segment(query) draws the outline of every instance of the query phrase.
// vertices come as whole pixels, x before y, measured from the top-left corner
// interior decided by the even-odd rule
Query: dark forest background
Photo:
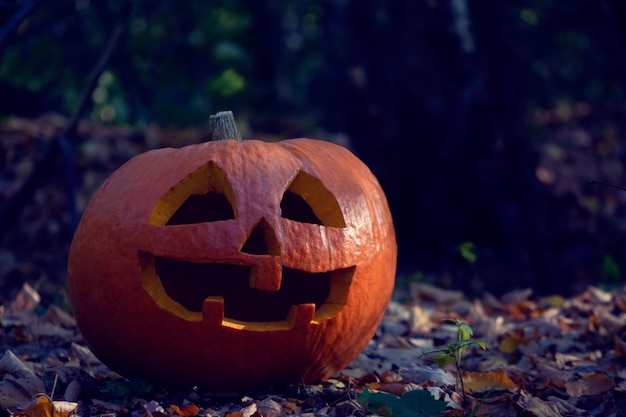
[[[394,217],[400,251],[399,275],[473,293],[531,287],[541,293],[571,293],[591,284],[620,284],[626,256],[626,192],[587,183],[588,178],[624,185],[624,140],[626,121],[626,2],[619,0],[513,0],[509,1],[467,0],[298,0],[245,1],[241,0],[162,2],[139,0],[97,2],[86,0],[46,2],[31,0],[0,0],[0,115],[5,126],[15,126],[17,120],[41,123],[42,115],[57,114],[69,117],[82,107],[81,117],[105,129],[123,125],[135,146],[130,154],[164,144],[147,140],[144,132],[154,128],[180,130],[206,126],[210,114],[227,109],[234,111],[245,137],[273,140],[302,136],[334,141],[348,147],[371,167],[386,192]],[[29,174],[16,170],[20,140],[0,148],[0,164],[5,164],[0,205],[5,214],[0,261],[3,282],[40,279],[43,274],[62,282],[66,251],[71,237],[72,215],[63,215],[60,227],[38,230],[35,241],[25,238],[24,225],[37,219],[27,208],[36,198],[25,199],[9,223],[8,208]],[[99,130],[84,130],[69,142],[77,159],[91,151]],[[33,135],[32,170],[39,164],[51,137]],[[35,250],[49,251],[45,268],[31,264]],[[86,181],[80,168],[70,184],[78,187]],[[65,169],[57,169],[38,183],[45,184]],[[106,166],[109,172],[126,159],[121,158]],[[108,57],[101,71],[94,73],[95,64]],[[71,212],[74,202],[65,203],[58,209]],[[80,106],[85,90],[89,94],[86,105]],[[96,74],[96,83],[89,89],[89,79]]]

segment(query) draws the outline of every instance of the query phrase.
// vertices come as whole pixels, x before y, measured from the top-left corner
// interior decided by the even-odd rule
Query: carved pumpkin
[[[309,139],[293,139],[275,143],[252,140],[221,140],[183,147],[160,149],[140,154],[115,171],[97,191],[85,211],[72,242],[68,264],[68,282],[72,308],[83,337],[96,355],[106,364],[123,375],[143,378],[165,385],[196,385],[219,389],[304,381],[310,383],[332,376],[355,358],[371,339],[389,301],[394,282],[397,247],[391,217],[384,194],[368,168],[345,148],[326,142]]]

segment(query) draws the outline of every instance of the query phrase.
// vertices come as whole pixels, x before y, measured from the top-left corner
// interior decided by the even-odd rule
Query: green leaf
[[[362,391],[357,400],[357,401],[361,406],[366,407],[367,407],[371,395],[371,391],[370,391],[368,386],[366,385],[365,389]]]
[[[107,381],[106,386],[107,391],[115,394],[122,395],[129,394],[130,390],[129,384],[124,380],[120,379],[112,380]]]
[[[445,366],[454,362],[455,360],[454,356],[453,356],[449,353],[443,353],[434,357],[433,360],[434,363],[441,368],[445,367]]]
[[[457,326],[459,326],[460,323],[464,321],[463,320],[458,318],[445,318],[440,321],[445,322],[447,322],[452,323]]]
[[[458,246],[458,249],[461,256],[471,264],[473,264],[477,261],[476,246],[473,242],[465,242]]]
[[[448,350],[451,354],[460,350],[462,350],[471,345],[477,345],[481,346],[483,350],[486,350],[486,346],[485,342],[481,341],[465,340],[463,341],[456,342],[448,344]]]
[[[470,340],[473,335],[473,331],[471,327],[467,322],[463,321],[459,321],[457,324],[458,328],[458,335],[457,340],[463,341]]]
[[[395,395],[383,392],[374,392],[369,395],[369,402],[367,408],[370,413],[378,414],[378,411],[382,408],[387,410],[390,412],[386,415],[402,415],[402,408],[401,399]]]
[[[445,401],[437,400],[426,390],[415,390],[404,393],[400,399],[402,406],[402,415],[407,417],[412,416],[436,416],[441,415],[442,411],[445,410],[447,405]]]
[[[605,254],[602,261],[602,279],[603,283],[608,284],[617,284],[621,283],[621,276],[620,269],[617,263],[613,257],[609,254]]]

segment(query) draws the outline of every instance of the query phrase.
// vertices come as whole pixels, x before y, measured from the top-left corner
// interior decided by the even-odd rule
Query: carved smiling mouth
[[[335,316],[346,303],[348,291],[356,267],[352,267],[314,274],[282,266],[282,276],[280,288],[276,291],[263,291],[250,286],[251,267],[247,265],[239,265],[215,263],[196,263],[155,256],[145,253],[139,253],[144,274],[144,285],[159,304],[163,303],[163,295],[179,304],[189,312],[201,314],[205,300],[214,297],[223,297],[224,319],[250,323],[286,321],[294,305],[315,304],[315,312],[314,320],[318,321]],[[159,295],[154,293],[155,276],[166,294]]]

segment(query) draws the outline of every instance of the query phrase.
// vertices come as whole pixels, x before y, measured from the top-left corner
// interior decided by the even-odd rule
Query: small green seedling
[[[458,250],[461,257],[465,259],[469,263],[473,265],[477,262],[478,258],[476,245],[472,241],[467,241],[458,246]]]
[[[615,289],[622,285],[621,272],[619,266],[613,257],[609,254],[605,254],[602,261],[601,270],[601,275],[602,279],[601,284],[601,288],[608,290]]]
[[[435,364],[442,368],[454,362],[456,370],[456,389],[461,392],[465,404],[466,402],[465,388],[461,368],[461,362],[462,356],[469,345],[477,345],[486,351],[486,344],[482,341],[474,341],[470,339],[473,335],[473,331],[468,323],[461,319],[446,318],[442,321],[453,323],[457,328],[457,337],[455,342],[449,343],[445,349],[435,350],[424,353],[420,357],[425,355],[439,353],[432,359]]]

